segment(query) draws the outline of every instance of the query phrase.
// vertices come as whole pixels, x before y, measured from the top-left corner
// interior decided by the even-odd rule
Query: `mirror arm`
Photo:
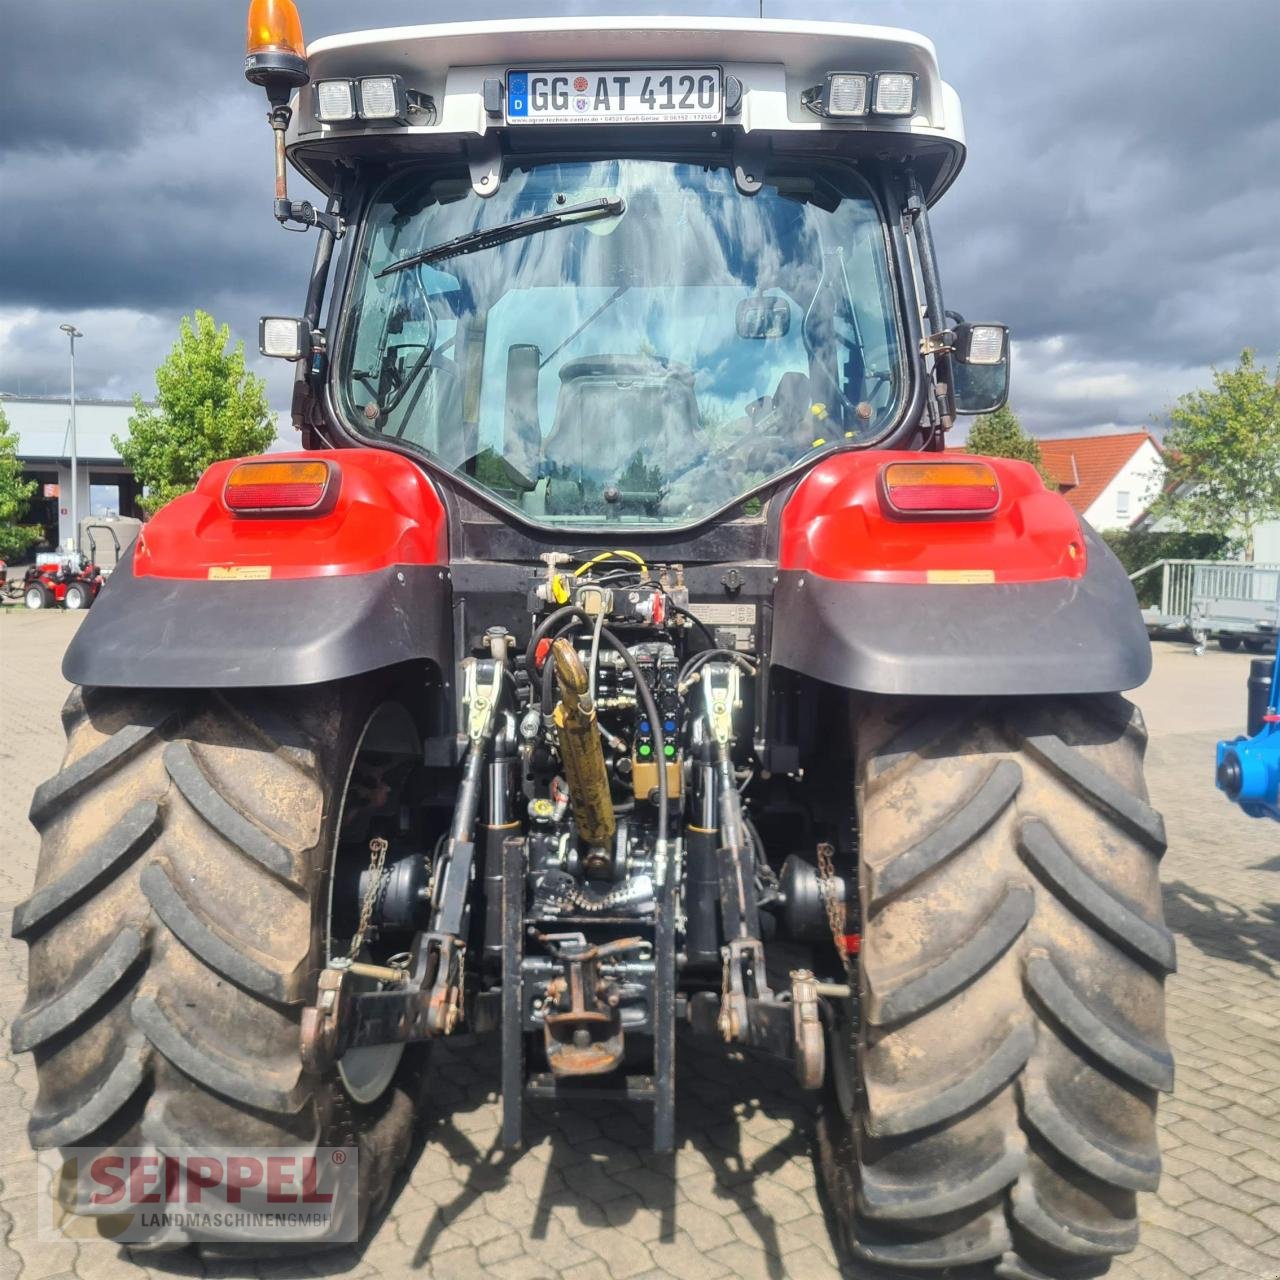
[[[942,337],[947,326],[933,240],[925,199],[913,168],[907,168],[908,195],[903,208],[904,221],[914,237],[924,295],[925,315],[931,335]],[[944,346],[932,352],[934,360],[934,397],[939,428],[930,444],[935,449],[942,448],[942,438],[954,423],[956,411],[953,392],[949,349]]]
[[[334,245],[345,229],[340,216],[341,200],[340,194],[335,190],[328,198],[326,209],[323,214],[313,210],[316,219],[315,223],[320,229],[310,275],[304,310],[304,317],[312,330],[319,329],[321,307],[328,278]]]

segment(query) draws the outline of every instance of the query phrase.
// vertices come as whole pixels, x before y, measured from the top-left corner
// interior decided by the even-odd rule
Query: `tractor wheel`
[[[1242,641],[1240,637],[1226,634],[1219,634],[1217,638],[1218,644],[1220,649],[1228,652],[1235,652],[1239,651],[1242,645]]]
[[[1244,647],[1249,653],[1258,654],[1266,654],[1272,652],[1272,646],[1271,642],[1259,639],[1251,638],[1243,641]]]
[[[1155,1128],[1156,1093],[1172,1089],[1173,1064],[1165,1038],[1163,981],[1175,964],[1174,940],[1163,921],[1157,869],[1165,844],[1162,819],[1148,804],[1141,766],[1146,736],[1139,712],[1119,696],[953,704],[885,699],[864,704],[855,725],[861,834],[860,887],[864,919],[859,978],[861,1027],[833,1035],[832,1083],[819,1131],[819,1162],[828,1199],[853,1254],[883,1264],[934,1269],[995,1260],[998,1276],[1028,1280],[1096,1275],[1138,1242],[1136,1192],[1156,1188],[1160,1167]]]
[[[65,609],[72,611],[80,611],[86,609],[90,602],[90,597],[86,588],[79,584],[72,584],[67,587],[63,602]]]
[[[26,587],[24,594],[24,603],[26,608],[33,611],[52,607],[54,602],[48,589],[38,583],[34,583]]]
[[[354,881],[343,860],[351,832],[369,832],[370,813],[400,810],[383,761],[399,756],[409,715],[370,679],[295,690],[238,690],[225,693],[84,689],[73,692],[62,715],[69,742],[62,771],[36,789],[30,817],[43,836],[34,892],[14,913],[13,933],[29,945],[29,995],[12,1028],[13,1048],[35,1052],[38,1090],[28,1130],[35,1149],[87,1145],[180,1151],[212,1148],[357,1146],[359,1230],[385,1199],[410,1146],[427,1064],[423,1046],[362,1049],[348,1089],[346,1058],[322,1078],[303,1072],[299,1052],[299,1021],[329,949],[346,951],[347,937],[329,936],[330,886]],[[205,1253],[264,1253],[281,1246],[232,1240],[202,1243]],[[140,1247],[171,1248],[191,1243],[183,1234],[158,1234]],[[367,866],[367,840],[354,852]]]

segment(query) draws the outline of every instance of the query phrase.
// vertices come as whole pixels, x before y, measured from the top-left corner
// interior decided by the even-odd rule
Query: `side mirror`
[[[955,325],[951,364],[956,413],[969,415],[990,413],[1002,407],[1008,399],[1010,371],[1008,329],[1004,325],[965,323]]]
[[[296,361],[309,357],[312,351],[312,343],[310,327],[305,319],[290,317],[277,317],[265,316],[260,318],[259,335],[259,352],[264,356]]]
[[[791,319],[791,306],[785,298],[763,296],[756,296],[741,300],[736,307],[736,329],[738,337],[750,340],[773,339],[785,336],[789,331]]]

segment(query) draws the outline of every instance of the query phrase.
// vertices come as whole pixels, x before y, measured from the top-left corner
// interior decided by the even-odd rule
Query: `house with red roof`
[[[1163,485],[1165,468],[1159,446],[1149,432],[1141,431],[1073,437],[1042,438],[1038,439],[1045,468],[1073,509],[1099,531],[1129,528],[1146,510]]]

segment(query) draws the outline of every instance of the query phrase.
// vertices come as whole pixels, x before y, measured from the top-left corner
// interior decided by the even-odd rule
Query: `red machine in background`
[[[0,579],[0,585],[9,598],[21,598],[28,609],[37,610],[60,606],[77,611],[87,609],[92,605],[103,585],[103,576],[98,566],[81,553],[50,553],[38,555],[36,564],[27,570],[21,583],[7,581],[7,572]]]

